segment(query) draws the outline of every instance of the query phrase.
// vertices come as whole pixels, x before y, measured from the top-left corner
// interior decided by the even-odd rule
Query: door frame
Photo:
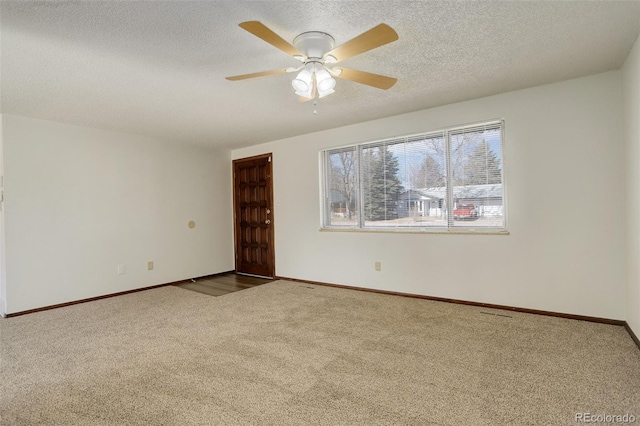
[[[271,213],[271,222],[269,228],[269,237],[268,248],[272,274],[268,277],[275,279],[276,275],[275,252],[274,210],[273,195],[273,153],[266,153],[249,157],[240,158],[232,160],[233,201],[234,244],[234,269],[237,274],[251,275],[258,276],[256,275],[238,271],[238,250],[239,238],[238,234],[240,231],[238,221],[238,206],[236,172],[236,164],[241,162],[258,160],[260,159],[269,158],[270,168],[270,175],[268,176],[267,193],[267,203]]]

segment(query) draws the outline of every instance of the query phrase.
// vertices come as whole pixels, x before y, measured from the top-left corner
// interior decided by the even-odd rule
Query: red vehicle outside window
[[[469,219],[478,218],[478,211],[476,207],[472,204],[458,204],[454,210],[454,220]]]

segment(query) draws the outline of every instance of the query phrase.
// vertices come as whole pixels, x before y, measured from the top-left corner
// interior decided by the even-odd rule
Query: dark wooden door
[[[275,264],[274,241],[272,170],[272,158],[271,153],[259,156],[233,161],[234,181],[235,240],[236,262],[236,272],[273,278],[275,274]]]

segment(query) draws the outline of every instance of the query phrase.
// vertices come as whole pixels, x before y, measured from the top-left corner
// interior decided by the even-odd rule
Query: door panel
[[[236,272],[262,276],[273,278],[275,275],[273,215],[272,160],[271,154],[237,160],[233,161],[234,177],[234,200],[236,263]]]

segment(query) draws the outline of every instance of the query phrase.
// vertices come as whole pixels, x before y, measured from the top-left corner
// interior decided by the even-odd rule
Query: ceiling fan
[[[398,79],[382,75],[341,67],[332,67],[331,65],[394,41],[398,39],[398,35],[392,28],[385,24],[381,24],[363,33],[342,45],[335,47],[335,39],[327,33],[316,31],[304,32],[293,39],[293,46],[259,21],[247,21],[239,24],[240,27],[286,53],[302,63],[300,67],[290,67],[248,74],[226,77],[227,80],[235,81],[271,75],[298,72],[297,77],[291,82],[296,94],[300,96],[300,101],[307,101],[316,97],[321,98],[335,92],[335,77],[367,85],[385,90],[391,88]]]

